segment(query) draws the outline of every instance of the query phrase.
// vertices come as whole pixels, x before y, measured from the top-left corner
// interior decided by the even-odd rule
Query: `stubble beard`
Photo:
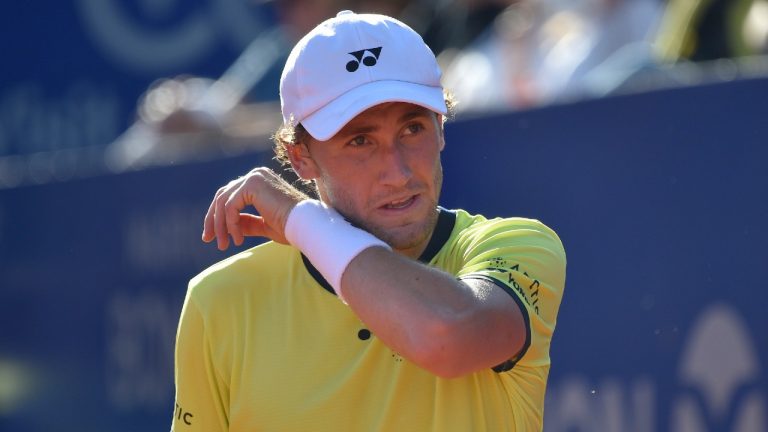
[[[372,234],[389,245],[395,250],[410,252],[417,248],[424,249],[436,226],[439,214],[437,208],[443,180],[442,167],[438,165],[434,178],[434,183],[436,194],[434,201],[430,203],[428,214],[420,220],[409,224],[405,227],[385,227],[364,219],[348,210],[355,208],[353,200],[344,193],[335,193],[327,192],[327,196],[333,207],[353,225]],[[423,194],[421,198],[430,198]]]

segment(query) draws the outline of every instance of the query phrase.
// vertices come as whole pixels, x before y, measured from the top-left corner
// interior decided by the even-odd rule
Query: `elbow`
[[[439,377],[449,379],[462,377],[484,369],[489,369],[516,355],[525,344],[525,325],[521,318],[519,323],[515,320],[515,316],[507,314],[469,313],[458,313],[429,323],[428,330],[421,333],[419,338],[418,349],[414,351],[413,362]]]
[[[417,348],[413,351],[412,361],[436,376],[447,379],[458,378],[476,371],[467,361],[466,344],[461,342],[462,328],[461,320],[456,318],[436,320],[429,325],[430,328],[423,332],[418,339]]]

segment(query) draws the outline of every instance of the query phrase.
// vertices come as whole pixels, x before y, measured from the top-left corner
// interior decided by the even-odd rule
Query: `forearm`
[[[286,238],[309,258],[333,288],[380,340],[407,359],[441,376],[456,376],[501,363],[515,354],[524,341],[525,329],[520,309],[505,291],[484,280],[459,281],[453,276],[391,251],[388,245],[370,234],[349,224],[336,211],[317,202],[304,202],[293,208],[286,224]]]
[[[510,356],[510,337],[516,324],[514,314],[509,314],[509,305],[504,297],[499,298],[495,288],[489,285],[467,285],[448,274],[382,248],[374,247],[363,251],[347,266],[342,279],[342,291],[348,304],[373,333],[392,349],[420,366],[442,376],[456,376],[503,362]],[[503,333],[505,328],[510,329],[508,334]]]

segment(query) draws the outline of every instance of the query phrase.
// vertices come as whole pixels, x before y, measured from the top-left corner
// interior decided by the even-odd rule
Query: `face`
[[[415,258],[424,250],[437,221],[437,206],[442,180],[440,153],[444,147],[441,119],[429,110],[412,104],[395,102],[378,105],[363,112],[352,120],[330,140],[322,142],[310,139],[306,146],[302,145],[293,146],[290,156],[293,167],[302,178],[314,180],[322,200],[335,208],[353,223],[365,229],[392,246],[396,251]]]

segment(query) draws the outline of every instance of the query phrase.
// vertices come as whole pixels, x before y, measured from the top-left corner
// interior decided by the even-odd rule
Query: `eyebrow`
[[[404,122],[420,117],[429,117],[431,111],[426,108],[418,106],[415,106],[414,108],[408,111],[399,118],[399,122]]]
[[[357,126],[353,125],[351,126],[345,126],[340,132],[340,136],[345,136],[360,135],[369,133],[374,132],[380,129],[379,126],[371,125],[363,125]]]
[[[340,135],[344,136],[359,135],[378,131],[381,128],[377,125],[364,124],[359,126],[351,125],[347,125],[340,131]],[[397,119],[400,124],[416,118],[424,117],[428,117],[431,111],[426,108],[418,106],[415,106]]]

